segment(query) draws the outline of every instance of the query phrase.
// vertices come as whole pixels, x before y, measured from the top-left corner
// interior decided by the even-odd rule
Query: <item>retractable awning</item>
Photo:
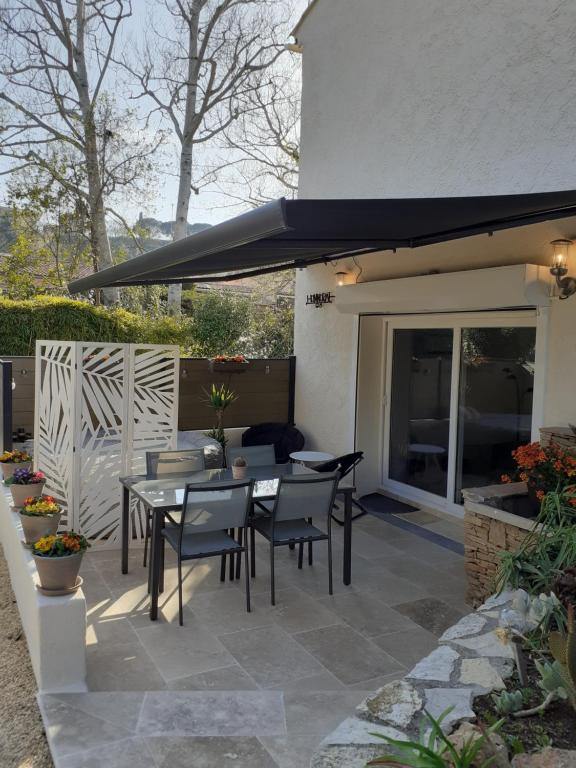
[[[139,285],[223,281],[325,262],[364,253],[417,247],[576,215],[576,190],[520,195],[449,198],[322,200],[278,200],[178,241],[166,245],[105,270],[74,281],[68,286],[72,294],[97,288]]]

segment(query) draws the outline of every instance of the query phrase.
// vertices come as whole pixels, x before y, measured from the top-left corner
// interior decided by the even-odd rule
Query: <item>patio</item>
[[[298,570],[296,553],[283,550],[277,557],[277,607],[270,606],[267,548],[257,537],[257,577],[252,580],[252,613],[245,612],[242,581],[220,583],[218,558],[186,567],[184,581],[185,627],[178,627],[175,560],[167,553],[165,591],[160,597],[158,623],[150,622],[146,570],[142,566],[142,550],[131,549],[128,575],[121,575],[119,551],[90,552],[82,568],[88,611],[87,644],[89,694],[42,695],[40,702],[56,765],[63,768],[111,765],[187,766],[229,764],[288,768],[305,765],[320,742],[367,694],[387,682],[398,678],[436,646],[438,636],[469,610],[464,601],[465,579],[459,544],[462,537],[460,522],[421,510],[404,516],[366,517],[354,522],[352,586],[345,587],[337,576],[332,597],[327,594],[326,545],[315,545],[315,565]],[[342,528],[334,526],[335,574],[342,569]]]

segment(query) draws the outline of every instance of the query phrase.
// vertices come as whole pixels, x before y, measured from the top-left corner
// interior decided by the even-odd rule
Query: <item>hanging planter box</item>
[[[236,360],[230,359],[228,360],[215,358],[217,359],[209,359],[209,368],[212,373],[237,374],[246,372],[250,366],[250,361],[246,360]]]

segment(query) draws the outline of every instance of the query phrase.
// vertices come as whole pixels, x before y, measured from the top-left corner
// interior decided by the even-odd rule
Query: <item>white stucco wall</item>
[[[300,196],[330,198],[411,197],[519,193],[576,188],[576,1],[558,0],[319,0],[297,34],[303,49],[303,103]],[[351,450],[354,440],[354,405],[356,361],[357,318],[339,314],[335,305],[318,310],[304,306],[306,294],[334,287],[334,267],[322,266],[298,272],[296,284],[296,320],[295,345],[297,360],[296,418],[313,445],[338,453]],[[361,257],[362,281],[422,273],[435,269],[446,271],[516,263],[549,264],[549,241],[562,235],[576,239],[576,222],[568,220],[411,251]],[[576,298],[552,304],[548,352],[546,417],[549,423],[576,421],[576,405],[571,394],[576,377]],[[338,266],[357,272],[351,261]]]

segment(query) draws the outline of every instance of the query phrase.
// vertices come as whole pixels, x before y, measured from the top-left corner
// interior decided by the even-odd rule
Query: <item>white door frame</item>
[[[463,512],[463,506],[453,502],[456,477],[456,461],[458,421],[456,417],[458,409],[459,390],[461,333],[463,328],[474,327],[536,327],[535,368],[532,419],[532,439],[537,441],[540,427],[543,423],[545,392],[545,363],[547,355],[548,314],[546,309],[539,309],[459,313],[404,315],[388,316],[385,340],[386,349],[385,388],[382,417],[384,421],[382,455],[383,459],[381,487],[384,491],[416,503],[461,516]],[[451,387],[447,493],[445,498],[389,478],[389,456],[393,339],[394,329],[431,329],[450,328],[454,330]]]

